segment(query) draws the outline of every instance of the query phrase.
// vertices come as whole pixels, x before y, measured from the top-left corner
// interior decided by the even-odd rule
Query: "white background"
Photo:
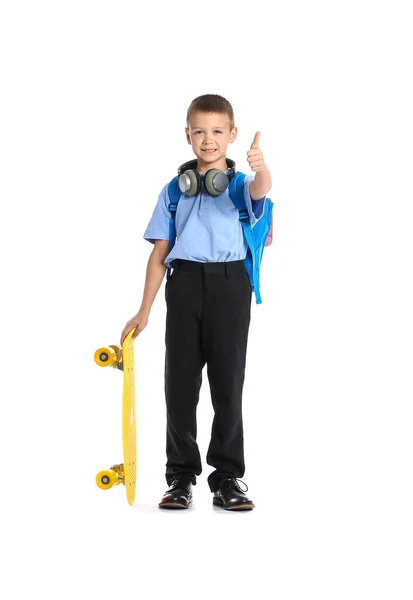
[[[412,25],[407,2],[278,2],[271,5],[261,2],[158,2],[2,2],[0,14],[1,86],[1,331],[2,351],[1,404],[1,540],[4,572],[9,584],[8,598],[110,598],[114,596],[192,598],[228,597],[294,599],[412,599],[412,254]],[[150,247],[142,238],[159,193],[181,163],[193,157],[184,135],[186,111],[192,99],[203,93],[220,93],[231,101],[240,135],[228,154],[248,174],[246,155],[256,131],[261,130],[261,148],[273,174],[274,242],[265,252],[262,268],[262,306],[253,304],[244,395],[245,481],[257,508],[250,513],[236,514],[213,508],[206,480],[211,468],[205,462],[212,417],[206,370],[198,412],[199,444],[204,463],[190,511],[161,511],[156,507],[165,488],[165,416],[163,381],[165,303],[163,284],[153,306],[148,327],[135,343],[139,465],[136,506],[128,507],[123,487],[104,492],[95,487],[95,473],[121,459],[121,373],[96,367],[92,359],[96,347],[118,342],[124,324],[139,310]]]

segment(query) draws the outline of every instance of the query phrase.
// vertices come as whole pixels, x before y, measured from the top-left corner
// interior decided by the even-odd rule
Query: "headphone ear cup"
[[[208,192],[212,195],[217,196],[223,193],[227,188],[229,183],[229,179],[227,175],[222,170],[218,169],[211,169],[206,172],[205,177],[205,186]]]
[[[201,181],[199,173],[195,170],[189,169],[180,175],[178,179],[178,184],[181,192],[189,196],[194,196],[200,192],[201,186]]]

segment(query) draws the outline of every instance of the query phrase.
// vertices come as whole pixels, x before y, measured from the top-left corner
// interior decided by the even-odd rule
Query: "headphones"
[[[229,170],[228,174],[219,169],[209,169],[204,176],[204,182],[206,190],[212,195],[217,196],[223,193],[227,188],[231,179],[234,177],[236,171],[235,162],[230,159],[226,159],[227,165]],[[197,160],[191,160],[180,166],[178,170],[178,185],[182,193],[188,196],[194,196],[201,191],[201,177],[199,173],[196,169],[197,164]]]

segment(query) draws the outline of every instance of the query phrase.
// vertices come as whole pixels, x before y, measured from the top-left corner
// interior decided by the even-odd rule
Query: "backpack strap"
[[[257,264],[254,239],[254,235],[245,201],[244,192],[244,188],[245,174],[237,171],[235,175],[231,180],[229,184],[229,196],[236,207],[239,211],[239,217],[248,246],[247,255],[245,259],[245,266],[250,279],[251,284],[256,297],[256,304],[262,303],[260,292],[259,279],[259,264]]]
[[[169,241],[170,245],[169,249],[170,253],[175,244],[176,238],[176,229],[175,220],[178,203],[181,196],[181,192],[178,183],[178,176],[175,176],[170,182],[168,186],[169,205],[168,208],[171,214],[171,217],[169,225]],[[167,267],[167,280],[170,278],[171,268]]]

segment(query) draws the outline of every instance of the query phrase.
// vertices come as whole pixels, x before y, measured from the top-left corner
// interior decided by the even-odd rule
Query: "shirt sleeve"
[[[252,228],[259,219],[260,219],[264,212],[264,205],[266,196],[260,199],[256,200],[252,200],[250,193],[250,186],[251,182],[255,179],[255,175],[246,175],[244,181],[244,196],[247,209],[249,214],[251,224]]]
[[[169,208],[169,203],[168,184],[166,184],[159,195],[158,200],[146,230],[143,237],[153,245],[157,239],[164,240],[169,240],[169,226],[171,215]]]

